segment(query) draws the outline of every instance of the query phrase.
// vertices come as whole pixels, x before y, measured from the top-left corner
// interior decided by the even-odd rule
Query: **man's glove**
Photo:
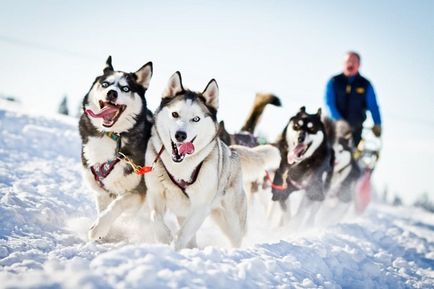
[[[372,129],[373,132],[376,137],[380,137],[381,135],[382,129],[381,131],[381,126],[379,125],[374,125],[374,127]]]

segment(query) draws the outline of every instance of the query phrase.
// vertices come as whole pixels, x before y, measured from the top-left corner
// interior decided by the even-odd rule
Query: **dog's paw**
[[[88,239],[92,241],[100,240],[106,236],[108,234],[110,227],[99,222],[96,222],[89,230],[88,235]]]

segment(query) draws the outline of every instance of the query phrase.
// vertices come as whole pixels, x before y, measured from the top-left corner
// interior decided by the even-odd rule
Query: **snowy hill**
[[[256,220],[250,224],[250,231],[242,249],[229,249],[212,223],[208,221],[199,232],[199,249],[186,249],[176,253],[169,246],[153,243],[146,226],[146,220],[123,220],[118,233],[128,238],[102,244],[87,242],[85,234],[95,215],[95,209],[92,195],[82,183],[80,169],[80,143],[76,120],[58,116],[47,117],[25,113],[5,102],[0,103],[0,288],[261,288],[434,288],[434,215],[415,208],[396,208],[374,205],[361,218],[323,229],[317,229],[298,235],[270,228],[264,220]]]

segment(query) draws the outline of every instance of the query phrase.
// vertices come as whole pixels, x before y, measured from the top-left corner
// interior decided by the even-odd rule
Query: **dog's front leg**
[[[204,221],[209,214],[209,208],[196,208],[191,214],[185,218],[184,222],[179,230],[177,235],[172,244],[175,250],[178,250],[186,247],[190,241],[194,238],[197,231]]]
[[[121,214],[125,209],[130,208],[134,208],[140,205],[142,200],[140,194],[127,193],[120,196],[113,201],[108,205],[106,209],[99,213],[99,215],[94,225],[90,228],[88,236],[90,240],[96,240],[101,239],[106,236],[109,231],[112,224]]]
[[[172,241],[172,235],[169,229],[164,220],[164,210],[154,208],[154,209],[151,210],[151,220],[153,225],[153,229],[155,234],[156,241],[163,243],[168,244]]]
[[[150,217],[156,241],[162,243],[166,244],[170,244],[173,238],[171,232],[164,219],[166,212],[166,201],[165,196],[164,189],[161,189],[161,193],[156,190],[148,190],[148,196],[147,203],[149,207],[150,211]],[[157,185],[160,183],[156,183]]]
[[[101,193],[98,193],[96,197],[97,211],[98,215],[100,215],[108,206],[114,199],[115,198],[111,198],[109,193],[105,192]]]

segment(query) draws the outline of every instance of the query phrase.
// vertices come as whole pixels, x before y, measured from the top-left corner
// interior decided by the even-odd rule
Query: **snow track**
[[[393,208],[386,206],[372,206],[362,218],[323,229],[314,229],[301,234],[287,234],[277,229],[270,229],[266,222],[253,224],[242,249],[228,249],[218,230],[210,221],[199,232],[199,249],[186,249],[176,253],[169,246],[153,243],[147,227],[130,220],[129,228],[117,232],[129,238],[101,244],[88,242],[85,237],[87,229],[96,214],[92,195],[82,183],[80,168],[80,141],[78,135],[77,120],[56,116],[49,117],[27,114],[1,101],[0,109],[0,288],[287,288],[434,288],[434,215],[411,207]]]

